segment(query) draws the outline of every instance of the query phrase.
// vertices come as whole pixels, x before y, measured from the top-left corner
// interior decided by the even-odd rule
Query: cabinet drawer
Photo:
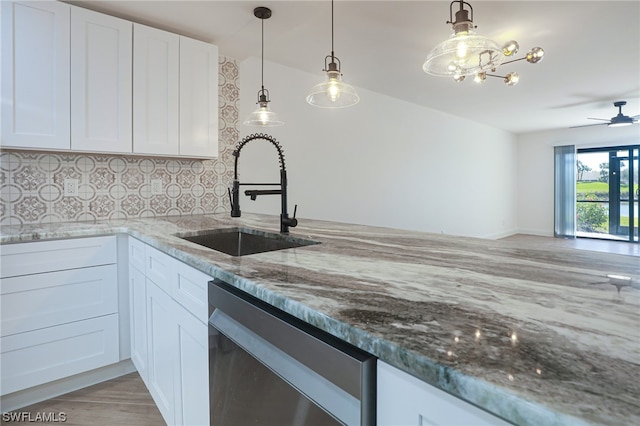
[[[0,338],[0,362],[2,369],[0,376],[2,383],[1,391],[3,395],[114,363],[119,362],[118,314],[105,316]]]
[[[171,296],[204,324],[207,324],[209,315],[208,310],[208,283],[212,278],[200,271],[174,259],[174,263],[176,271],[173,276],[171,290]]]
[[[116,263],[117,253],[116,236],[111,236],[100,237],[82,238],[66,240],[44,241],[10,244],[2,245],[0,256],[2,278],[85,267],[103,265]]]
[[[174,259],[171,257],[150,246],[146,246],[146,254],[145,258],[146,262],[145,272],[146,278],[150,280],[168,294],[171,292],[171,276],[173,272]]]
[[[116,264],[97,267],[77,269],[32,275],[28,275],[2,279],[2,286],[0,290],[1,322],[2,320],[1,335],[5,336],[19,333],[118,312],[117,273]]]
[[[141,272],[145,273],[145,250],[146,244],[132,237],[127,238],[128,243],[128,247],[129,265],[134,267]]]

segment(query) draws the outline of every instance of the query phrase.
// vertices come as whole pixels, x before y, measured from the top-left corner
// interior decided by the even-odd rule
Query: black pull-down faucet
[[[258,195],[281,195],[280,233],[289,233],[289,227],[296,227],[298,222],[295,217],[297,210],[297,204],[294,210],[293,217],[289,218],[287,210],[287,180],[284,156],[281,145],[272,137],[265,134],[253,134],[246,137],[238,144],[233,152],[235,158],[234,165],[234,177],[232,189],[228,191],[231,201],[231,217],[240,217],[241,213],[239,203],[239,193],[241,185],[248,186],[280,186],[280,189],[274,190],[246,190],[245,195],[249,196],[252,200],[256,199]],[[280,183],[240,183],[238,179],[238,161],[241,149],[249,142],[256,139],[263,139],[273,144],[278,152],[280,167]]]

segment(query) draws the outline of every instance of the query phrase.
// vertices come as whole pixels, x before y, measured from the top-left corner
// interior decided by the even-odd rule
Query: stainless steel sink
[[[188,241],[234,256],[240,256],[299,247],[317,244],[321,242],[294,237],[287,235],[266,232],[248,228],[228,228],[222,229],[210,230],[188,235],[182,234],[178,234],[177,236]]]

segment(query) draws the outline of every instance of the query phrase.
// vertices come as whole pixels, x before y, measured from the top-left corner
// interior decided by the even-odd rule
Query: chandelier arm
[[[511,61],[506,61],[501,63],[501,65],[503,65],[519,61],[527,59],[525,58],[527,57],[522,57],[522,58],[510,60]]]

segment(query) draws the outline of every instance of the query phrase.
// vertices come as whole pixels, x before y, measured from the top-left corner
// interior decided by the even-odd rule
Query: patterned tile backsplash
[[[219,67],[219,158],[212,160],[201,160],[115,155],[63,153],[10,150],[0,151],[0,224],[34,224],[69,221],[200,214],[229,211],[227,188],[233,177],[233,161],[232,152],[239,138],[238,126],[239,74],[237,61],[220,56]],[[64,179],[78,179],[77,196],[64,196]]]

